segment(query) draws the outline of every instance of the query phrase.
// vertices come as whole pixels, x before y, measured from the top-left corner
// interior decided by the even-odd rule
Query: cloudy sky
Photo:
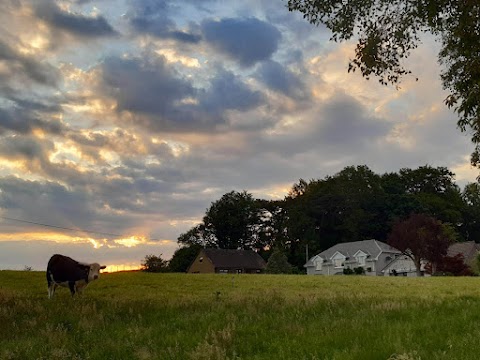
[[[328,30],[308,24],[299,14],[288,12],[282,0],[217,1],[213,0],[1,0],[0,5],[0,269],[45,269],[49,256],[57,251],[84,261],[98,261],[114,270],[138,265],[146,254],[161,254],[168,259],[176,249],[176,237],[201,221],[206,209],[226,192],[247,190],[260,199],[283,198],[297,179],[323,178],[351,165],[367,165],[378,174],[421,165],[446,166],[455,172],[459,186],[474,180],[478,172],[470,167],[468,159],[472,148],[468,136],[456,130],[456,116],[442,104],[447,94],[442,89],[436,57],[438,45],[428,36],[406,64],[414,74],[404,79],[399,91],[346,72],[355,43],[331,44]]]

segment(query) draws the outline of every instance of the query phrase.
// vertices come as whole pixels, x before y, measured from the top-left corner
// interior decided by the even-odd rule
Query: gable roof
[[[262,257],[254,251],[250,250],[219,249],[204,249],[205,256],[209,258],[213,264],[215,268],[231,269],[232,268],[255,269],[263,269],[266,267],[266,263]]]
[[[368,255],[370,259],[375,258],[383,252],[398,254],[402,254],[399,250],[387,244],[377,240],[372,239],[370,240],[366,240],[353,242],[341,243],[337,244],[315,256],[319,256],[325,260],[329,260],[336,252],[340,253],[346,257],[351,258],[360,250]],[[313,266],[312,258],[304,266]]]
[[[447,254],[447,256],[452,257],[453,257],[459,254],[462,254],[464,258],[464,261],[467,262],[474,258],[480,249],[480,244],[477,244],[473,241],[470,241],[466,242],[460,242],[452,244],[448,249]]]

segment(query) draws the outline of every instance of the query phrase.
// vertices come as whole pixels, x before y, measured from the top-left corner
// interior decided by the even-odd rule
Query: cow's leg
[[[58,284],[57,284],[53,282],[50,285],[48,291],[49,289],[49,298],[53,298],[54,295],[57,287],[58,287]]]
[[[48,270],[47,269],[46,276],[47,282],[48,294],[48,298],[51,298],[52,294],[51,296],[51,292],[52,280],[50,278]]]
[[[75,281],[69,281],[68,284],[72,297],[75,295]]]

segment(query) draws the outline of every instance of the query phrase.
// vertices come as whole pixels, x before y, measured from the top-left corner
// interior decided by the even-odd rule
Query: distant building
[[[373,276],[383,275],[382,271],[392,260],[401,255],[401,252],[387,244],[377,240],[364,240],[354,242],[340,243],[310,258],[304,266],[307,270],[307,275],[330,275],[343,274],[344,269],[353,269],[361,266],[365,270],[365,274]]]
[[[266,263],[260,255],[251,250],[216,249],[202,249],[190,266],[187,271],[189,273],[259,273],[263,272],[266,266]]]
[[[469,266],[471,270],[475,272],[479,270],[478,268],[477,257],[479,253],[480,249],[480,244],[478,244],[473,241],[468,241],[466,242],[458,242],[451,245],[450,246],[447,253],[447,256],[454,257],[460,254],[463,256],[464,263]]]
[[[478,271],[477,256],[480,250],[480,244],[476,244],[473,240],[466,242],[458,242],[449,246],[446,256],[452,258],[461,255],[465,264],[474,272]],[[412,259],[404,254],[396,258],[384,268],[383,272],[385,276],[416,276],[416,268]],[[428,262],[427,260],[421,260],[421,271],[422,275],[428,276],[426,269]]]
[[[398,256],[387,265],[382,271],[384,276],[399,276],[416,277],[417,275],[416,267],[414,261],[408,256],[404,254]],[[425,267],[428,262],[424,260],[421,260],[420,269],[421,276],[426,276]]]

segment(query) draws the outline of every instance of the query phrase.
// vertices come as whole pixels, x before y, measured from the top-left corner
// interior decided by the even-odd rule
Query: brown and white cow
[[[48,286],[48,294],[49,298],[52,298],[58,286],[68,287],[73,297],[76,292],[81,293],[86,286],[92,281],[98,279],[101,269],[105,269],[107,266],[101,266],[97,263],[87,264],[78,262],[69,257],[55,253],[49,260],[46,274]]]

